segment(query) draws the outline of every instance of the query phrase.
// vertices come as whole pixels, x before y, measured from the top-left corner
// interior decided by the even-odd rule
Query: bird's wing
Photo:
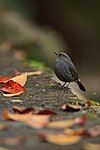
[[[77,71],[70,67],[69,66],[69,70],[72,75],[76,80],[79,79]]]

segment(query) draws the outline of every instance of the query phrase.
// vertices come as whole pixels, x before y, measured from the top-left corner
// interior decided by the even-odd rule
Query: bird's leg
[[[68,87],[70,83],[69,81],[66,87],[66,88],[69,92],[71,88]],[[63,86],[64,87],[67,82],[65,82]]]
[[[70,82],[67,84],[67,88],[70,89],[68,86],[69,86]]]
[[[67,82],[66,82],[61,86],[64,87],[65,86]],[[70,83],[69,81],[66,87],[68,88],[68,87]]]
[[[63,88],[66,84],[66,81],[62,86]]]

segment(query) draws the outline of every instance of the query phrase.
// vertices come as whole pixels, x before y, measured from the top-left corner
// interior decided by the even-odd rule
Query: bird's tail
[[[79,87],[82,91],[86,92],[86,90],[82,83],[81,84],[80,80],[77,80],[77,83]]]

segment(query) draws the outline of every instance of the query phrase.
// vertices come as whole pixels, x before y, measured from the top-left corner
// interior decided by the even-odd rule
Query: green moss
[[[33,67],[38,68],[40,70],[46,70],[50,71],[51,69],[42,62],[34,60],[28,60],[29,65]]]

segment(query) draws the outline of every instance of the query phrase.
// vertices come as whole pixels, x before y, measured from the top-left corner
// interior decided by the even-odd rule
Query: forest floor
[[[32,128],[28,126],[23,122],[19,121],[6,120],[4,119],[2,114],[5,108],[6,109],[10,112],[13,113],[13,106],[23,107],[28,108],[33,108],[40,111],[41,110],[49,110],[56,113],[57,114],[52,116],[52,120],[70,120],[74,118],[78,117],[82,118],[85,114],[87,118],[87,121],[82,125],[78,128],[85,128],[88,130],[93,127],[96,126],[96,127],[100,125],[100,110],[99,106],[96,106],[96,109],[92,108],[89,108],[84,104],[87,103],[81,100],[69,90],[66,88],[61,88],[52,78],[52,73],[48,72],[46,72],[40,75],[29,76],[27,82],[24,87],[26,91],[26,93],[16,97],[4,97],[1,92],[0,95],[0,125],[2,124],[7,126],[7,129],[0,129],[0,150],[5,150],[9,149],[16,150],[31,150],[35,149],[40,150],[40,149],[49,150],[60,150],[63,146],[63,150],[67,149],[68,150],[73,150],[71,149],[78,150],[89,149],[87,144],[90,143],[94,145],[96,144],[96,149],[99,143],[100,145],[100,126],[98,132],[99,132],[99,136],[86,136],[82,137],[79,141],[73,144],[73,140],[71,144],[66,144],[62,146],[58,144],[50,144],[53,142],[48,142],[40,139],[37,135],[41,132],[61,132],[62,134],[62,128],[58,131],[57,127],[55,128],[49,129],[44,127],[44,128],[37,129],[33,127]],[[35,71],[34,67],[30,67],[27,63],[16,59],[14,53],[10,51],[5,51],[1,50],[0,53],[0,76],[4,77],[5,76],[11,76],[11,78],[14,74],[15,69],[16,70],[20,72],[30,72]],[[81,107],[82,105],[82,110],[75,111],[75,109],[69,111],[65,111],[61,109],[64,104],[80,104]],[[21,140],[16,139],[13,142],[14,137],[21,137],[21,139],[19,138]],[[71,128],[74,128],[74,124],[73,127]]]

